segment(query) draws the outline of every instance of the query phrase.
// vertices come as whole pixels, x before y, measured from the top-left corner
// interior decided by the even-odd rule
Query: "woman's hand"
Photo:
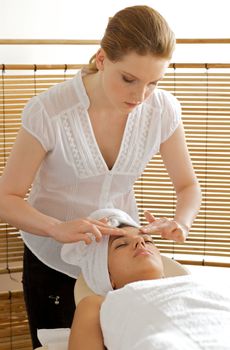
[[[161,234],[162,239],[167,239],[176,241],[177,242],[185,242],[186,238],[188,234],[188,228],[178,223],[176,220],[165,218],[156,219],[150,212],[146,211],[144,213],[146,219],[149,223],[149,224],[141,228],[141,232],[149,234],[154,234],[156,233]]]
[[[63,243],[71,243],[80,241],[84,241],[86,244],[90,244],[95,236],[96,241],[99,242],[103,235],[123,235],[127,232],[118,228],[114,228],[107,224],[107,220],[106,218],[99,220],[95,220],[87,218],[83,218],[81,219],[77,219],[72,221],[64,222],[57,222],[50,228],[49,236],[53,238],[57,241]]]

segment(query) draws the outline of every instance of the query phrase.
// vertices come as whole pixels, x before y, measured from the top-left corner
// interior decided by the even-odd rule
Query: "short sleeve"
[[[54,131],[51,122],[50,118],[41,102],[38,97],[32,97],[26,105],[23,111],[22,116],[22,127],[35,137],[41,144],[46,151],[52,150],[54,146]]]
[[[162,100],[162,105],[161,136],[161,144],[165,141],[171,136],[178,126],[181,120],[181,107],[179,102],[176,98],[176,97],[169,93],[165,91],[164,92]]]

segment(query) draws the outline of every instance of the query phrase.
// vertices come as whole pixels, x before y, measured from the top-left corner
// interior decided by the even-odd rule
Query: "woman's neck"
[[[85,87],[86,92],[90,101],[90,105],[89,109],[95,111],[93,112],[102,115],[106,115],[111,117],[113,116],[117,118],[119,116],[123,118],[128,117],[120,114],[122,113],[112,105],[108,99],[103,89],[100,72],[95,73],[89,74],[83,76],[83,83]]]

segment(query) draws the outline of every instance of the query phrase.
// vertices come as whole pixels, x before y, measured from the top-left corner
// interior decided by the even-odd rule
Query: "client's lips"
[[[148,250],[143,248],[139,248],[135,251],[134,256],[135,257],[141,255],[145,256],[152,255],[152,254],[153,253]]]
[[[138,103],[133,103],[125,102],[127,106],[134,108],[140,104]]]

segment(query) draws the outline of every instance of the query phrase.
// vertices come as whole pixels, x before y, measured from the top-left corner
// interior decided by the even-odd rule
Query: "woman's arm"
[[[176,192],[177,198],[175,220],[186,227],[190,228],[199,210],[201,202],[201,190],[196,176],[193,167],[186,143],[183,127],[181,123],[170,138],[162,144],[160,151],[163,160]]]
[[[100,296],[94,295],[93,296],[89,296],[80,301],[80,302],[77,306],[71,329],[69,341],[68,350],[105,350],[103,341],[103,337],[100,325],[100,308],[104,298]]]
[[[87,243],[91,243],[91,239],[85,233],[90,232],[94,234],[98,240],[102,234],[121,234],[120,230],[113,228],[102,222],[85,218],[66,222],[62,222],[56,218],[43,214],[34,208],[24,199],[29,189],[42,162],[46,156],[46,152],[37,139],[24,129],[22,128],[19,132],[3,173],[0,179],[0,218],[15,227],[34,234],[42,236],[49,236],[60,242],[73,242],[83,240]]]
[[[39,235],[48,235],[49,228],[58,221],[39,212],[30,206],[24,199],[35,177],[37,171],[41,163],[45,157],[46,153],[41,144],[32,135],[22,128],[19,132],[3,173],[0,179],[0,217],[11,225]]]
[[[146,219],[152,223],[144,228],[150,227],[146,232],[151,233],[161,233],[163,238],[172,239],[178,241],[184,241],[195,218],[199,210],[201,201],[201,194],[200,187],[193,169],[186,143],[182,124],[180,124],[170,138],[161,145],[160,151],[162,158],[175,189],[177,197],[176,210],[175,215],[173,220],[166,219],[155,220],[154,218],[147,214]]]

